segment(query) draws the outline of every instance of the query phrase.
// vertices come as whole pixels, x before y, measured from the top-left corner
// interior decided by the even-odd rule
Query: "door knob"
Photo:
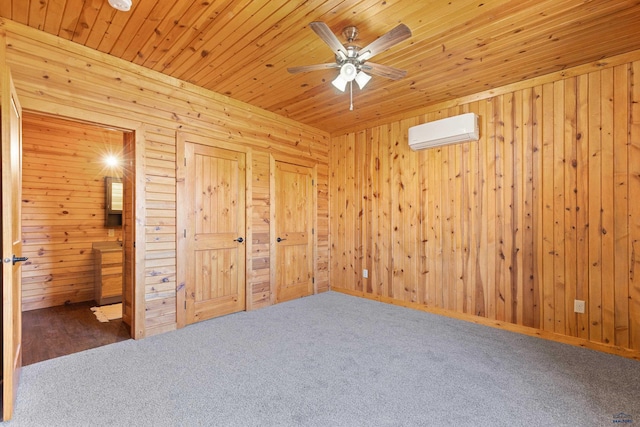
[[[23,262],[28,260],[28,257],[17,257],[14,255],[13,254],[12,263],[14,265],[18,262]]]
[[[278,237],[277,240],[277,242],[280,242],[286,240],[286,237],[285,239]]]
[[[233,240],[236,241],[240,243],[241,243],[245,240],[241,237],[239,237],[236,239]]]

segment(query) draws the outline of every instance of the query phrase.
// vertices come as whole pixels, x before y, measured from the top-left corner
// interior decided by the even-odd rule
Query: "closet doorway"
[[[27,364],[127,339],[133,335],[134,257],[134,133],[42,114],[25,112],[23,116],[22,183],[22,220],[23,255],[29,258],[22,267],[23,363]],[[100,315],[107,312],[107,305],[122,303],[118,317],[118,306],[109,307],[117,314]],[[121,182],[123,186],[111,188],[106,185],[112,181]],[[108,288],[108,298],[100,299]]]

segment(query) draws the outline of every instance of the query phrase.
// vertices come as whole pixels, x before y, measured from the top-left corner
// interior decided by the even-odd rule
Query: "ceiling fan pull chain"
[[[350,83],[350,111],[353,111],[353,81],[352,81],[348,83]]]

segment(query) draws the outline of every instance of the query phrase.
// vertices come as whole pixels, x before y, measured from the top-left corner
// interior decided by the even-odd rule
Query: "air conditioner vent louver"
[[[464,114],[426,123],[416,126],[410,127],[408,141],[410,148],[415,151],[440,146],[475,140],[479,140],[478,117],[474,112]]]

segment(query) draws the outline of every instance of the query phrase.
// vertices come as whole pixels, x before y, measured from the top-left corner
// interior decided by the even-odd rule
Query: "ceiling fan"
[[[364,88],[371,78],[368,73],[394,80],[398,80],[406,76],[406,71],[380,64],[367,62],[371,58],[410,37],[412,32],[406,25],[400,24],[363,48],[353,44],[359,34],[356,26],[348,26],[344,28],[342,33],[347,41],[346,45],[342,44],[327,25],[323,22],[317,21],[309,23],[310,28],[334,51],[336,62],[293,67],[288,68],[289,73],[295,73],[334,68],[340,68],[339,74],[331,83],[339,90],[344,92],[349,83],[351,98],[350,110],[353,110],[353,90],[352,86],[354,79],[360,89]]]

